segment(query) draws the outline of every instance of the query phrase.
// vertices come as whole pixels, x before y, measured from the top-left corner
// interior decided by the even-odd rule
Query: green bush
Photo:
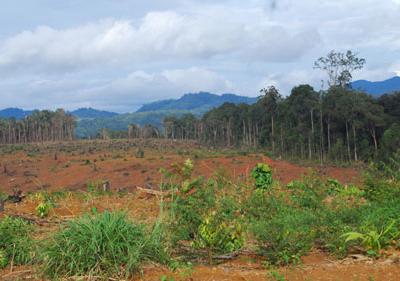
[[[260,163],[258,163],[255,168],[251,171],[251,175],[255,181],[255,184],[256,188],[266,190],[271,188],[273,180],[272,177],[272,171],[270,167],[266,164]]]
[[[365,192],[365,196],[368,200],[373,201],[383,202],[390,201],[394,200],[400,197],[400,180],[387,179],[383,174],[376,171],[373,171],[366,174],[364,181],[363,190]]]
[[[27,264],[33,261],[34,254],[33,241],[31,237],[32,230],[32,226],[27,223],[26,221],[19,218],[5,217],[0,222],[0,268],[7,266],[12,259],[14,264],[18,265]]]
[[[137,272],[141,264],[146,261],[152,261],[166,264],[169,260],[165,245],[162,238],[163,236],[161,225],[157,224],[151,232],[146,231],[144,226],[128,220],[125,214],[117,212],[113,213],[107,212],[91,216],[88,215],[70,222],[45,242],[42,252],[41,258],[45,275],[51,278],[56,278],[64,276],[75,276],[90,275],[103,276],[130,277]]]
[[[244,241],[244,234],[240,223],[233,221],[221,221],[217,216],[216,212],[212,212],[211,214],[207,215],[199,226],[197,231],[195,237],[193,244],[195,248],[203,249],[207,250],[208,260],[209,263],[212,263],[212,253],[217,252],[230,253],[243,247]]]
[[[191,188],[191,192],[187,194],[187,188],[180,188],[181,192],[176,196],[169,206],[170,226],[174,245],[178,248],[183,245],[188,245],[184,242],[189,242],[192,247],[191,250],[195,251],[196,255],[200,255],[206,250],[209,262],[212,262],[212,255],[215,253],[229,253],[239,249],[243,246],[244,240],[244,233],[240,219],[240,211],[241,205],[238,200],[233,194],[225,194],[229,186],[224,186],[224,190],[220,190],[220,184],[219,180],[210,179],[209,181],[199,180],[192,181]],[[182,247],[182,250],[187,250],[187,247]],[[184,179],[183,183],[187,182]]]
[[[318,219],[314,213],[315,212],[291,208],[289,207],[284,210],[282,210],[272,218],[268,220],[260,220],[252,225],[252,231],[258,243],[261,254],[267,257],[269,263],[276,265],[284,265],[292,263],[298,263],[301,256],[307,254],[313,246],[315,238],[317,237],[316,227]]]
[[[369,255],[376,256],[380,256],[380,250],[390,244],[393,239],[398,239],[399,235],[399,230],[395,226],[397,221],[393,220],[386,226],[380,230],[372,229],[367,230],[364,232],[348,232],[341,236],[345,239],[345,243],[354,242],[359,242],[365,249]]]

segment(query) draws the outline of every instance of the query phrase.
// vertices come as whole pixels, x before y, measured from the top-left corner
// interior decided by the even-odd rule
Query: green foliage
[[[308,253],[311,249],[317,236],[316,229],[318,219],[315,213],[310,211],[294,209],[292,208],[286,207],[279,210],[281,211],[272,217],[273,218],[263,220],[253,223],[252,228],[252,233],[254,234],[259,246],[261,254],[267,257],[269,263],[276,265],[284,265],[292,263],[299,263],[301,256]]]
[[[400,154],[395,156],[397,158],[392,158],[393,162],[392,164],[386,164],[382,163],[378,164],[372,164],[366,174],[364,178],[364,184],[363,189],[365,192],[365,197],[372,201],[377,201],[381,202],[393,200],[400,197]]]
[[[50,211],[52,207],[49,203],[45,202],[41,202],[43,203],[38,203],[40,204],[36,207],[36,211],[37,215],[41,218],[44,218],[48,216]]]
[[[259,162],[253,170],[252,169],[251,175],[255,181],[255,184],[256,188],[266,190],[270,189],[272,185],[273,180],[272,177],[272,171],[270,167],[266,164],[260,163]]]
[[[172,232],[173,243],[178,247],[186,242],[190,242],[194,250],[205,250],[208,256],[209,262],[211,262],[213,253],[228,253],[239,249],[243,246],[244,240],[244,231],[238,213],[240,209],[240,205],[235,195],[236,190],[230,190],[229,195],[225,193],[229,187],[226,184],[226,180],[222,175],[218,174],[206,181],[202,178],[192,180],[190,179],[194,169],[193,164],[191,160],[187,160],[181,165],[175,164],[175,175],[182,181],[177,188],[179,192],[169,206],[170,224],[170,228]]]
[[[195,248],[206,249],[208,253],[209,262],[212,263],[212,252],[218,252],[229,253],[241,249],[244,243],[244,234],[241,225],[237,222],[233,221],[229,222],[220,221],[215,212],[210,213],[212,214],[207,215],[199,226],[193,243]]]
[[[127,219],[125,214],[117,212],[112,213],[108,212],[91,216],[87,215],[79,219],[73,220],[47,240],[41,252],[41,257],[44,273],[51,278],[56,278],[66,276],[84,276],[88,275],[107,276],[112,276],[128,278],[138,271],[141,264],[146,261],[151,261],[163,263],[168,263],[169,257],[165,246],[163,242],[163,227],[158,223],[150,232],[146,230],[144,226],[131,221]]]
[[[354,242],[352,241],[359,242],[364,247],[369,255],[378,256],[380,255],[380,251],[382,247],[390,244],[393,239],[398,239],[400,233],[397,229],[394,234],[392,231],[395,227],[396,221],[393,221],[380,231],[372,230],[367,231],[364,233],[354,232],[350,232],[346,233],[341,237],[345,238],[345,243]]]
[[[269,271],[269,280],[278,281],[284,281],[286,280],[283,274],[278,273],[280,272],[275,271],[271,271],[270,273]]]
[[[31,262],[34,256],[33,245],[33,241],[31,235],[33,228],[25,221],[19,218],[14,218],[5,216],[0,222],[0,268],[7,266],[12,259],[15,265],[19,265],[26,264]]]

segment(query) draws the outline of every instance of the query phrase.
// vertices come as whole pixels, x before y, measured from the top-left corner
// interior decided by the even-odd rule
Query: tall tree
[[[366,61],[362,58],[357,57],[357,54],[349,50],[344,53],[332,50],[324,57],[320,57],[314,64],[314,68],[319,69],[325,72],[328,76],[328,83],[329,87],[334,87],[338,86],[345,87],[351,82],[353,72],[356,70],[362,69]]]
[[[269,87],[261,89],[260,92],[264,95],[260,97],[260,101],[263,106],[264,106],[267,113],[270,114],[271,120],[271,140],[273,153],[275,153],[275,118],[277,113],[278,105],[282,98],[278,90],[278,89],[273,86],[269,86]]]

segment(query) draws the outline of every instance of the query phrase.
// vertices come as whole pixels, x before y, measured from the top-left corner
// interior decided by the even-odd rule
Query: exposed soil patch
[[[256,163],[266,162],[273,168],[274,178],[285,184],[306,174],[314,173],[329,178],[335,178],[344,183],[353,183],[359,181],[359,172],[352,168],[336,168],[332,167],[316,168],[310,168],[297,165],[281,160],[273,160],[261,154],[241,155],[218,153],[211,150],[206,150],[194,144],[173,142],[173,147],[169,147],[171,141],[161,142],[148,147],[144,143],[145,158],[136,158],[135,153],[141,144],[134,143],[128,144],[121,142],[112,143],[102,142],[97,146],[93,143],[81,142],[67,144],[35,146],[35,154],[28,151],[19,151],[1,155],[0,162],[2,166],[6,165],[7,173],[0,169],[0,190],[9,193],[14,189],[19,189],[23,191],[35,191],[43,189],[51,191],[63,189],[72,190],[85,190],[88,182],[99,180],[110,180],[112,190],[124,189],[130,191],[134,190],[136,186],[157,186],[161,179],[160,168],[170,168],[173,163],[181,162],[188,158],[193,158],[196,166],[195,173],[199,175],[209,176],[217,172],[223,173],[234,178],[246,178]],[[57,158],[53,157],[56,150]]]

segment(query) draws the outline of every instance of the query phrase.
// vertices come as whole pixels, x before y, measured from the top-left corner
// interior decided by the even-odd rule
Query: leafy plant
[[[277,281],[284,281],[286,280],[283,274],[278,273],[280,272],[275,271],[271,271],[269,274],[272,279],[272,280]]]
[[[41,202],[36,208],[36,212],[37,214],[40,218],[44,218],[48,216],[50,211],[52,207],[49,203],[45,202]]]
[[[388,226],[380,231],[372,230],[368,231],[364,233],[356,232],[350,232],[346,233],[341,237],[345,238],[345,244],[354,241],[360,241],[361,245],[366,249],[369,255],[378,256],[380,255],[380,251],[382,247],[388,244],[388,241],[392,241],[387,236],[394,227],[396,222],[393,220]],[[397,232],[397,237],[399,234]],[[389,237],[392,238],[394,237]]]
[[[255,168],[251,171],[251,175],[255,181],[255,184],[256,188],[266,190],[271,188],[273,180],[272,175],[272,171],[270,167],[266,164],[260,163],[258,163]]]
[[[310,210],[300,210],[287,207],[282,209],[270,219],[264,219],[257,221],[252,224],[251,229],[257,241],[259,248],[261,254],[267,257],[270,263],[276,265],[284,265],[292,263],[298,263],[302,255],[306,254],[311,250],[317,235],[315,227],[316,227],[318,221],[316,215]]]
[[[222,221],[217,217],[215,211],[205,217],[199,227],[195,237],[194,243],[193,243],[196,248],[205,249],[207,250],[208,258],[208,262],[212,264],[212,255],[214,251],[219,252],[229,253],[239,249],[243,246],[244,240],[243,232],[241,227],[239,223],[235,222],[226,222]]]

